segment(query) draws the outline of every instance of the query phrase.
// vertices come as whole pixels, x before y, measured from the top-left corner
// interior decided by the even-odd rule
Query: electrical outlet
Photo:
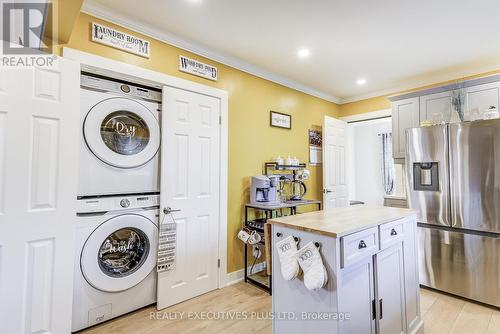
[[[262,253],[260,249],[257,245],[254,245],[253,248],[253,254],[254,258],[258,258],[257,259],[261,257],[262,255]]]

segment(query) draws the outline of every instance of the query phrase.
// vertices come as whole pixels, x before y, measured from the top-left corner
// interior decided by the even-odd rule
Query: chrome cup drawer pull
[[[359,242],[358,249],[362,249],[367,247],[366,242],[365,244],[364,240],[362,240]]]

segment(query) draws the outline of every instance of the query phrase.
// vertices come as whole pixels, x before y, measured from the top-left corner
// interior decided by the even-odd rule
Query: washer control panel
[[[160,199],[158,194],[143,194],[145,195],[127,196],[121,196],[99,197],[78,199],[78,204],[77,213],[81,214],[114,211],[126,209],[138,209],[159,206]]]

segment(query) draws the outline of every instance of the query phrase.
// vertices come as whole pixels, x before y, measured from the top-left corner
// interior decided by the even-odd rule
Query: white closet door
[[[24,69],[0,69],[0,333],[69,333],[71,329],[71,318],[74,248],[74,232],[77,186],[79,114],[79,64],[59,58],[56,67],[49,69],[28,68]]]
[[[161,209],[169,207],[180,212],[173,212],[177,225],[176,257],[174,270],[158,273],[158,310],[218,288],[219,207],[220,149],[220,99],[172,87],[163,87],[162,123],[161,172]],[[165,215],[162,211],[159,219],[167,219]]]
[[[341,207],[349,206],[349,195],[346,170],[347,166],[347,122],[326,116],[325,115],[323,125],[323,208],[326,210],[330,208]]]

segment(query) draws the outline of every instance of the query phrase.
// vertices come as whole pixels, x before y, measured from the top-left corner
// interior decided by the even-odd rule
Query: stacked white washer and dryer
[[[88,73],[81,73],[81,122],[80,161],[77,224],[72,330],[77,331],[94,325],[156,302],[156,262],[158,231],[160,124],[161,90]]]

